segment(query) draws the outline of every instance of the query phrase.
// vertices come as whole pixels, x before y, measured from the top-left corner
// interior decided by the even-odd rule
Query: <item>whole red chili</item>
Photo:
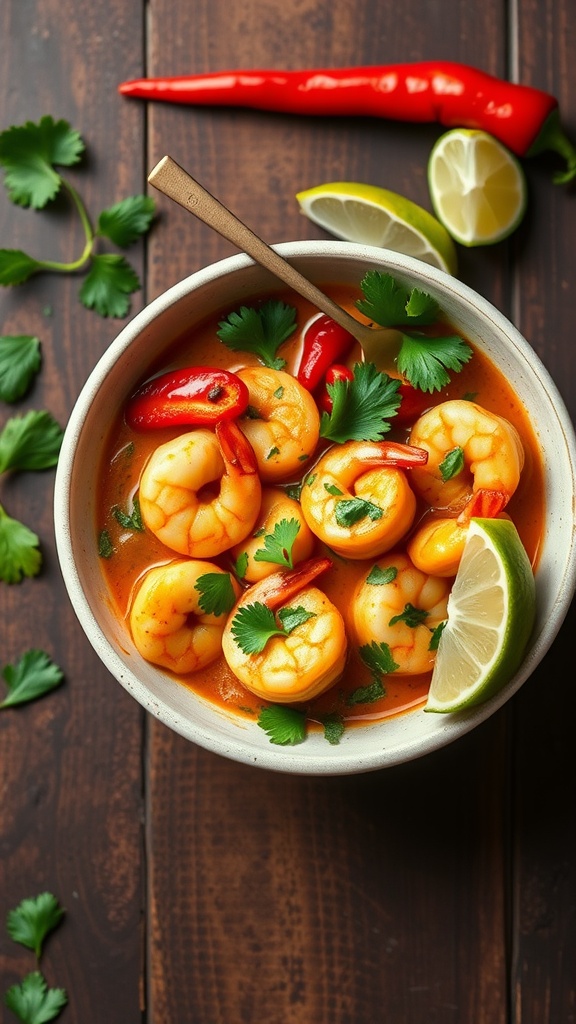
[[[321,383],[329,366],[335,362],[348,352],[355,343],[354,337],[347,331],[328,316],[323,314],[311,322],[304,334],[302,354],[297,374],[297,381],[309,391],[314,391]]]
[[[333,401],[328,391],[328,385],[332,385],[339,380],[349,381],[354,379],[353,371],[345,365],[336,363],[329,367],[325,374],[323,387],[317,399],[317,404],[321,411],[329,413],[332,411]]]
[[[131,80],[120,84],[119,93],[128,96],[198,105],[239,106],[294,114],[321,115],[369,116],[415,122],[436,122],[448,128],[464,127],[481,129],[493,135],[518,156],[533,156],[546,150],[554,150],[566,160],[567,168],[555,176],[555,181],[568,182],[576,176],[576,150],[561,128],[557,98],[536,88],[509,82],[467,65],[453,62],[425,62],[338,69],[294,70],[240,70],[174,77]]]
[[[209,426],[238,417],[245,411],[249,401],[249,393],[246,385],[237,375],[224,369],[200,366],[193,366],[166,372],[148,381],[140,387],[127,403],[125,417],[129,425],[136,429],[152,429],[178,425]]]

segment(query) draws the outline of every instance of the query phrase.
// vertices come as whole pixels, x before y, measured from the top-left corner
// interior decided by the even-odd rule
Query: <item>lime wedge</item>
[[[516,157],[491,135],[476,129],[454,129],[441,136],[433,148],[428,163],[428,182],[432,204],[437,217],[456,241],[467,247],[494,244],[504,239],[518,227],[525,213],[527,201],[527,187],[524,172]]]
[[[448,603],[448,619],[440,640],[425,711],[435,712],[456,712],[481,703],[501,689],[512,677],[520,664],[533,626],[535,615],[535,582],[529,559],[515,526],[508,519],[471,519],[464,552]]]
[[[344,240],[382,247],[414,257],[451,274],[456,274],[457,254],[452,238],[442,225],[431,213],[405,197],[377,186],[350,182],[335,182],[317,186],[297,193],[296,198],[304,215],[335,236]]]

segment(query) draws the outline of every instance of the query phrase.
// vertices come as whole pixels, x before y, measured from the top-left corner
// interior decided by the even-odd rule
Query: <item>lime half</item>
[[[527,187],[524,172],[516,157],[492,136],[480,130],[470,129],[454,129],[441,136],[433,148],[428,163],[428,181],[431,200],[435,213],[452,237],[463,246],[470,247],[493,244],[503,240],[517,228],[525,213],[527,202]]]
[[[508,519],[471,519],[464,552],[448,603],[448,619],[440,640],[425,711],[435,712],[456,712],[481,703],[501,689],[512,677],[520,664],[534,624],[536,602],[534,577],[528,556],[514,524]]]
[[[299,192],[296,197],[302,212],[311,220],[335,236],[344,240],[382,247],[414,257],[451,274],[456,274],[457,256],[453,240],[447,230],[431,213],[405,197],[377,186],[350,182],[334,182],[321,185]]]

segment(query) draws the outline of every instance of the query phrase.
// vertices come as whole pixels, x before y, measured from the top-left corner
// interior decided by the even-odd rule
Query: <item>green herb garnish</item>
[[[272,534],[265,535],[263,547],[258,549],[254,555],[254,560],[278,564],[293,569],[293,546],[300,529],[300,525],[297,519],[291,518],[290,520],[284,519],[275,524]]]
[[[24,1024],[46,1024],[57,1017],[68,1001],[65,989],[61,988],[48,988],[47,982],[39,971],[33,971],[24,977],[21,983],[13,985],[5,992],[5,1002],[7,1006],[18,1018]]]
[[[354,375],[352,380],[339,379],[326,387],[332,401],[331,413],[323,412],[321,417],[320,436],[338,443],[343,443],[349,440],[381,440],[390,429],[389,420],[395,416],[401,401],[398,391],[400,384],[400,380],[391,378],[385,373],[378,371],[373,363],[356,363],[353,370]]]
[[[126,513],[118,507],[113,508],[112,513],[120,525],[125,529],[140,532],[144,532],[144,526],[142,520],[139,502],[136,496],[133,501],[132,510]]]
[[[38,337],[26,335],[16,335],[12,336],[0,336],[0,399],[9,403],[15,402],[26,394],[35,375],[39,372],[41,364],[40,343]]]
[[[0,709],[6,708],[32,701],[44,695],[59,686],[64,678],[62,670],[42,650],[32,649],[23,654],[17,664],[5,666],[2,673],[8,692],[0,704]]]
[[[230,612],[236,601],[236,595],[230,574],[225,572],[219,573],[206,573],[200,576],[195,585],[195,589],[200,593],[199,604],[204,613],[219,616]]]
[[[286,361],[276,355],[278,349],[296,329],[296,309],[278,300],[270,299],[258,308],[242,306],[239,311],[230,313],[224,321],[220,322],[217,335],[226,346],[235,351],[249,352],[257,355],[264,365],[279,370],[286,366]]]
[[[366,583],[372,585],[386,585],[394,581],[398,573],[396,566],[391,566],[383,570],[378,565],[374,565],[366,578]]]
[[[270,738],[270,742],[279,745],[294,745],[303,741],[306,737],[306,723],[304,714],[296,709],[277,705],[262,709],[257,722],[258,726],[264,730]]]
[[[343,499],[336,502],[334,512],[336,520],[339,526],[346,528],[365,518],[369,518],[374,521],[380,519],[383,514],[383,510],[378,506],[368,500],[358,497],[347,499]]]
[[[20,126],[13,126],[0,133],[0,164],[4,169],[6,190],[11,201],[18,205],[39,210],[56,199],[62,191],[66,192],[78,215],[84,231],[85,243],[81,255],[72,262],[37,259],[20,250],[0,248],[0,284],[6,286],[18,285],[40,272],[78,273],[89,268],[79,292],[80,301],[103,316],[124,317],[130,308],[129,295],[140,287],[138,276],[124,257],[113,253],[95,253],[97,239],[106,239],[120,248],[128,247],[150,228],[155,209],[155,200],[145,195],[132,196],[102,211],[94,228],[79,193],[56,168],[78,165],[86,147],[81,137],[64,119],[56,121],[50,116],[44,116],[38,123],[28,122]]]
[[[240,608],[232,620],[231,629],[232,634],[237,644],[245,654],[260,653],[273,636],[287,636],[297,627],[315,615],[302,607],[292,608],[287,607],[280,609],[278,616],[279,624],[274,614],[267,606],[260,602],[255,602]]]
[[[373,641],[369,644],[363,645],[359,650],[360,656],[375,678],[379,678],[384,675],[394,672],[399,666],[394,660],[388,644]]]
[[[444,482],[448,481],[461,472],[464,467],[464,453],[462,447],[456,447],[448,452],[438,467]]]
[[[390,627],[400,622],[402,622],[411,628],[415,628],[423,623],[429,614],[427,611],[417,608],[408,602],[402,612],[392,617],[389,621]]]
[[[43,944],[48,934],[55,929],[64,916],[64,911],[55,897],[50,892],[44,892],[35,897],[23,899],[17,907],[9,912],[7,918],[7,929],[10,936],[14,941],[32,950],[39,961],[41,957]]]

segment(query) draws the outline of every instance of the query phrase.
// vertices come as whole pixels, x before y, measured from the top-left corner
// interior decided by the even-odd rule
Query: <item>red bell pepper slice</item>
[[[219,368],[200,366],[192,366],[166,372],[144,383],[128,401],[125,411],[126,422],[135,429],[146,430],[180,425],[201,426],[212,426],[219,422],[233,420],[244,412],[249,402],[249,392],[245,383],[235,373]]]
[[[297,374],[297,381],[309,391],[314,391],[321,383],[328,368],[348,352],[355,343],[355,338],[327,315],[322,315],[311,322],[304,335],[302,356]]]

